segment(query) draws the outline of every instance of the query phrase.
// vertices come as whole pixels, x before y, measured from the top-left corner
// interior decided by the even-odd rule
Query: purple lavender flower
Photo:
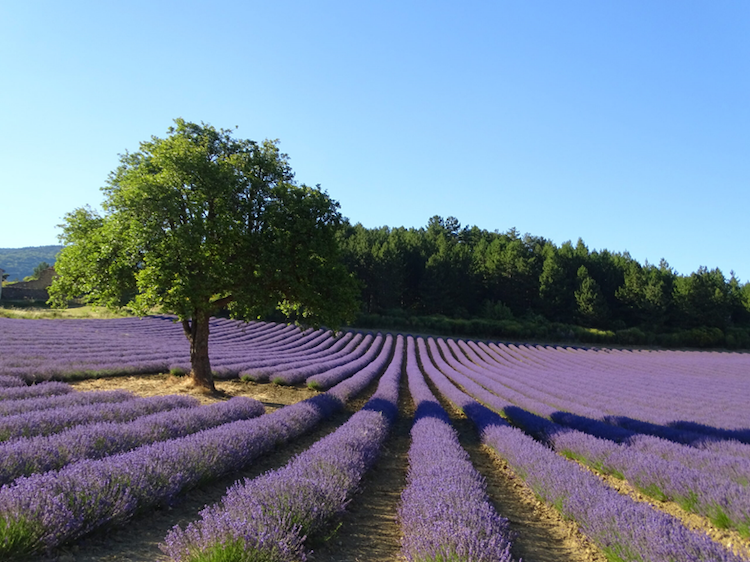
[[[315,425],[341,408],[345,401],[365,388],[379,373],[362,371],[337,385],[327,392],[254,419],[233,422],[183,437],[139,447],[132,451],[95,460],[79,461],[57,470],[20,478],[0,489],[0,512],[3,523],[0,527],[0,557],[15,557],[51,549],[82,536],[106,524],[124,522],[139,510],[169,502],[186,489],[245,468],[260,455],[312,429]],[[380,415],[387,417],[389,410],[380,408]],[[390,415],[397,409],[393,406]]]
[[[23,380],[17,377],[13,376],[4,375],[0,375],[0,388],[19,387],[26,386]]]
[[[52,396],[65,394],[73,392],[73,388],[67,384],[59,382],[47,382],[29,386],[9,387],[0,387],[0,403],[6,401],[28,399],[28,398]]]
[[[179,437],[234,421],[253,418],[264,413],[264,406],[256,400],[245,397],[234,397],[227,401],[204,406],[171,410],[144,416],[127,423],[103,422],[74,427],[57,434],[20,439],[0,444],[0,485],[6,484],[19,477],[59,469],[68,464],[85,459],[95,459],[131,450],[146,444]]]
[[[477,402],[460,390],[441,372],[433,366],[430,356],[421,352],[427,346],[421,345],[420,355],[425,371],[441,393],[464,411],[477,427],[483,442],[497,451],[540,497],[560,510],[563,515],[577,521],[583,531],[613,559],[649,562],[672,562],[679,560],[742,562],[742,558],[728,551],[705,535],[689,531],[675,519],[644,504],[622,495],[608,487],[598,478],[559,456],[552,450],[512,427],[497,414]],[[454,373],[455,380],[462,381],[460,373]]]
[[[22,437],[53,434],[73,426],[104,421],[129,421],[148,414],[178,408],[188,408],[195,407],[199,404],[198,400],[189,396],[169,395],[134,399],[118,403],[96,403],[85,405],[64,407],[0,417],[0,442]]]
[[[65,394],[10,400],[0,402],[0,416],[4,416],[58,408],[91,404],[124,402],[137,397],[130,392],[119,390],[111,391],[73,392]]]
[[[411,432],[412,442],[409,452],[409,469],[406,487],[402,494],[398,516],[403,533],[402,551],[409,561],[433,560],[470,560],[478,562],[510,561],[511,535],[508,521],[497,514],[488,499],[483,479],[472,465],[467,454],[461,447],[447,415],[429,390],[417,364],[413,338],[407,340],[407,372],[409,388],[416,407],[415,421]]]
[[[367,404],[339,429],[316,443],[281,469],[232,486],[220,503],[205,509],[201,514],[201,519],[190,524],[185,530],[175,527],[167,536],[162,548],[173,560],[181,562],[197,559],[290,561],[306,560],[305,539],[325,528],[331,518],[342,512],[365,472],[375,461],[397,410],[398,385],[403,359],[403,339],[399,337],[393,359],[382,378],[376,392]]]

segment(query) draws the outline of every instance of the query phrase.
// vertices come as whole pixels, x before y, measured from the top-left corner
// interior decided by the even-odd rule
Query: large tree
[[[291,320],[309,325],[335,327],[350,319],[356,310],[356,283],[340,261],[336,232],[342,223],[337,204],[319,188],[296,184],[286,155],[279,152],[276,141],[257,142],[232,138],[231,131],[177,119],[165,138],[151,137],[137,152],[120,155],[121,165],[109,177],[104,192],[103,214],[82,207],[66,214],[61,240],[65,245],[56,262],[57,278],[50,289],[50,303],[63,307],[71,298],[82,295],[91,303],[115,307],[127,305],[142,315],[155,307],[178,316],[190,345],[192,376],[197,385],[214,390],[208,350],[210,316],[226,306],[233,317],[247,319],[260,317],[278,308]]]

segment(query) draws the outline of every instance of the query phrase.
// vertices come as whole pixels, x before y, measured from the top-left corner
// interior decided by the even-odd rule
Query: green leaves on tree
[[[178,316],[190,341],[194,377],[199,384],[213,388],[207,350],[209,316],[225,306],[237,318],[257,318],[278,307],[294,320],[313,326],[324,324],[334,328],[351,319],[356,310],[356,283],[340,262],[336,235],[342,222],[337,203],[317,186],[297,185],[286,155],[278,150],[278,141],[257,142],[233,138],[231,131],[177,119],[165,138],[154,137],[140,144],[138,152],[122,154],[120,166],[110,174],[104,192],[103,214],[82,207],[66,215],[61,240],[66,244],[57,261],[58,278],[50,289],[51,301],[58,306],[80,294],[93,303],[114,307],[126,305],[143,314],[155,307]]]

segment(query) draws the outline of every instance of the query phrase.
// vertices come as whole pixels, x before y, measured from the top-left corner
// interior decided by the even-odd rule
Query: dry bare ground
[[[405,483],[410,432],[414,409],[406,385],[402,382],[399,418],[379,460],[366,477],[331,537],[313,537],[311,560],[317,562],[375,562],[400,561],[400,535],[396,517],[401,492]],[[374,390],[374,385],[348,405],[346,410],[302,437],[260,459],[243,472],[188,492],[177,505],[151,511],[141,515],[121,527],[106,529],[60,550],[52,557],[38,560],[62,562],[157,562],[169,560],[158,547],[174,524],[183,526],[196,519],[204,506],[219,501],[229,486],[238,479],[251,478],[282,466],[295,455],[338,427],[354,412],[359,409]],[[492,451],[481,445],[470,422],[460,412],[450,411],[455,427],[476,468],[486,478],[490,497],[498,512],[509,519],[513,530],[517,532],[513,550],[514,556],[528,562],[606,562],[604,555],[578,531],[574,523],[563,520],[556,510],[538,501],[535,496]],[[216,382],[220,395],[207,395],[191,387],[186,379],[165,374],[113,377],[72,382],[78,391],[125,389],[141,396],[168,394],[189,394],[197,397],[204,404],[240,395],[253,397],[263,402],[268,412],[307,398],[317,393],[304,387],[289,387],[232,380]]]

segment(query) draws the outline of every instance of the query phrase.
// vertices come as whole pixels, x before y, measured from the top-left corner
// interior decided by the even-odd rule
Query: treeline
[[[733,275],[728,278],[718,269],[701,268],[690,275],[678,275],[663,259],[659,265],[639,263],[626,252],[590,251],[581,239],[558,246],[543,237],[520,234],[515,228],[503,233],[486,231],[475,227],[462,227],[456,218],[431,217],[426,228],[366,228],[359,224],[346,226],[340,239],[346,263],[361,281],[362,311],[358,324],[366,326],[484,337],[535,338],[556,341],[581,341],[633,345],[750,348],[750,283],[741,284]]]

